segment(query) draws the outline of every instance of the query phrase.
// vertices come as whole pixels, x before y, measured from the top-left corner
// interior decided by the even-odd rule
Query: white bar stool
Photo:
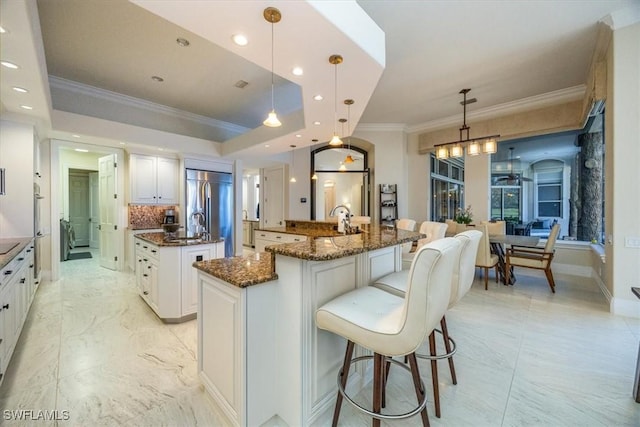
[[[461,242],[461,250],[458,257],[455,261],[452,274],[450,299],[448,305],[448,309],[456,305],[461,298],[468,292],[472,285],[474,278],[476,257],[480,241],[482,237],[482,232],[475,230],[469,230],[456,235],[455,238]],[[437,360],[448,359],[453,384],[457,384],[457,379],[453,359],[456,349],[455,341],[449,335],[445,315],[440,320],[441,331],[434,329],[435,332],[442,332],[446,353],[440,355],[436,354],[435,334],[432,332],[429,336],[430,355],[417,354],[417,356],[431,361],[432,378],[434,393],[434,400],[436,417],[440,418],[441,413],[440,406],[437,365]],[[407,271],[403,270],[398,272],[392,273],[377,280],[373,286],[400,297],[404,297],[406,291]]]
[[[432,332],[446,311],[450,297],[453,266],[459,254],[461,245],[458,239],[446,238],[421,247],[417,252],[408,275],[406,287],[406,296],[402,298],[371,286],[360,288],[337,297],[319,308],[316,313],[316,326],[344,337],[348,341],[343,365],[338,374],[339,390],[337,396],[332,425],[337,427],[343,396],[357,408],[373,417],[372,426],[379,426],[381,419],[403,419],[420,413],[423,425],[428,427],[429,423],[426,407],[427,400],[424,385],[420,379],[415,351]],[[386,375],[386,357],[407,356],[419,406],[407,413],[390,415],[381,413]],[[351,364],[372,357],[374,362],[372,411],[355,403],[345,392],[348,375]],[[375,355],[352,359],[354,343],[372,351]]]

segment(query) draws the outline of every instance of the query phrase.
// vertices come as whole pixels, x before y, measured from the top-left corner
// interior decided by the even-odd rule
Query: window
[[[455,216],[456,210],[464,205],[464,164],[462,159],[458,159],[438,160],[432,153],[431,158],[431,192],[432,196],[431,213],[430,217],[432,221],[444,222],[445,219],[451,219]]]
[[[561,183],[555,184],[539,184],[537,189],[538,193],[538,216],[543,217],[562,217],[562,202],[561,198],[562,190]]]

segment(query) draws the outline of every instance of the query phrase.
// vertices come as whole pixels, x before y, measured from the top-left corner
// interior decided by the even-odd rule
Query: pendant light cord
[[[271,50],[272,72],[271,78],[272,96],[272,111],[276,110],[275,109],[274,102],[274,30],[273,15],[271,18],[271,45],[272,49]]]

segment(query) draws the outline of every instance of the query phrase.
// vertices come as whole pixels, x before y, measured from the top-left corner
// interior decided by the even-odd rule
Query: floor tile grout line
[[[523,347],[525,331],[530,319],[533,297],[532,295],[529,295],[528,300],[527,314],[523,321],[520,332],[518,350],[515,361],[507,395],[507,398],[505,402],[504,408],[502,412],[502,418],[500,424],[502,426],[504,426],[505,419],[511,396],[513,385],[520,361],[521,352]]]

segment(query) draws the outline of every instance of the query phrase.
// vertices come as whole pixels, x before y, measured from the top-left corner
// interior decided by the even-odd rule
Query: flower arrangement
[[[473,215],[470,204],[464,211],[461,207],[457,208],[456,213],[454,217],[454,221],[460,224],[470,224],[472,221]]]

